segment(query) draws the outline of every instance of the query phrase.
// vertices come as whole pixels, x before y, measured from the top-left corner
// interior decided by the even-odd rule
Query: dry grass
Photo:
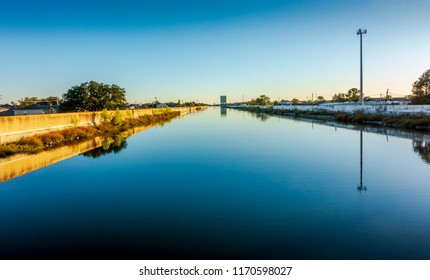
[[[158,124],[163,124],[180,115],[179,112],[168,111],[168,112],[160,114],[143,116],[135,119],[126,119],[120,122],[119,121],[108,123],[103,123],[97,126],[78,127],[70,128],[59,131],[50,132],[43,134],[26,137],[16,142],[0,145],[0,158],[19,153],[36,153],[44,150],[62,146],[71,143],[75,143],[98,136],[111,136],[116,135],[127,130],[127,129],[139,126],[146,126]]]
[[[406,114],[399,116],[389,116],[365,114],[361,112],[357,112],[353,114],[341,113],[333,113],[322,110],[314,111],[287,110],[261,109],[258,107],[254,108],[240,108],[244,110],[257,113],[265,113],[271,115],[277,115],[295,117],[300,117],[314,119],[319,117],[317,116],[328,116],[333,117],[337,122],[366,124],[388,126],[408,129],[421,130],[430,130],[430,117],[423,115],[416,115]]]

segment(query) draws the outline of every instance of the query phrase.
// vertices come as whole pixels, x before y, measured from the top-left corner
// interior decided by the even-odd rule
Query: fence
[[[404,114],[424,114],[430,117],[430,105],[367,105],[359,106],[361,105],[337,104],[323,104],[319,105],[301,105],[279,106],[273,106],[274,109],[285,110],[313,111],[316,112],[322,110],[329,112],[335,112],[354,113],[358,111],[362,112],[366,114],[380,114],[390,116],[398,116]]]

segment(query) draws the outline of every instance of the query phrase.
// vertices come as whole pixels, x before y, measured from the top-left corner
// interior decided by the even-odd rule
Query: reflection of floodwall
[[[76,126],[86,126],[99,124],[102,120],[102,111],[96,112],[63,113],[53,114],[30,115],[18,116],[8,116],[0,117],[0,144],[8,143],[19,140],[23,137]],[[121,113],[124,118],[135,118],[146,115],[161,113],[167,110],[179,111],[183,115],[196,111],[196,107],[180,107],[167,109],[161,108],[140,109],[132,110],[120,110]],[[115,111],[108,111],[110,116],[114,117]]]
[[[96,148],[102,145],[102,138],[98,137],[75,145],[66,146],[32,155],[17,155],[4,159],[0,159],[0,183],[8,180],[25,174],[38,169],[55,163]]]
[[[47,166],[54,164],[61,161],[94,149],[102,146],[103,142],[103,137],[96,137],[96,138],[72,145],[62,147],[32,155],[16,155],[4,159],[0,159],[0,182],[3,182],[41,168]],[[149,126],[144,126],[132,128],[122,134],[127,137],[135,133],[154,127],[154,125]]]

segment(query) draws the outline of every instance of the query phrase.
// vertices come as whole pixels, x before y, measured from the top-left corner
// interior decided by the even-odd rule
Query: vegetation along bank
[[[358,111],[354,113],[334,112],[329,112],[323,109],[315,111],[301,111],[300,109],[288,110],[283,110],[270,108],[250,107],[240,107],[236,109],[258,113],[296,118],[303,118],[335,121],[343,123],[349,123],[373,125],[419,130],[430,130],[430,117],[423,114],[405,114],[398,116],[388,116],[380,114],[368,114]]]
[[[131,128],[142,126],[148,126],[165,123],[181,115],[180,111],[171,111],[167,110],[162,113],[142,116],[135,118],[124,118],[124,116],[119,110],[112,115],[108,114],[107,111],[103,112],[104,119],[99,125],[93,126],[84,126],[68,128],[58,131],[49,132],[42,134],[25,137],[18,141],[0,145],[0,158],[7,157],[19,153],[28,153],[26,154],[37,153],[46,150],[80,142],[99,136],[115,136]]]

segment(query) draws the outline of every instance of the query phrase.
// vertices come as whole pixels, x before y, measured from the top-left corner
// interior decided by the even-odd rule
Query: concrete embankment
[[[97,125],[103,121],[104,116],[102,111],[98,111],[96,112],[62,113],[54,114],[31,115],[17,116],[10,116],[0,117],[0,144],[3,144],[17,141],[25,137],[63,129],[71,127]],[[179,111],[182,116],[203,108],[205,107],[180,107],[178,108],[170,108],[166,109],[160,108],[141,109],[131,110],[120,110],[119,112],[123,118],[136,118],[147,115],[164,113],[167,110]],[[115,111],[108,111],[109,116],[112,117],[118,112]]]

